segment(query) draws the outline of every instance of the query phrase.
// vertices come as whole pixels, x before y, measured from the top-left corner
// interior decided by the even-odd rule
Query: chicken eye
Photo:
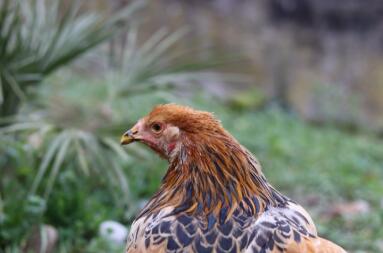
[[[161,124],[157,123],[153,123],[151,126],[151,128],[154,132],[159,133],[162,129],[162,128]]]

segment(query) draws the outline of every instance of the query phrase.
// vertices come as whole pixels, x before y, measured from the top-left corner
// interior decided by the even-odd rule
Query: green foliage
[[[255,86],[254,88],[244,91],[234,95],[230,100],[230,105],[232,108],[236,108],[238,110],[253,108],[259,108],[266,104],[266,97],[264,93],[257,87]]]
[[[137,2],[122,10],[111,18],[106,18],[94,13],[80,13],[79,5],[73,1],[69,1],[69,6],[63,11],[65,1],[59,0],[50,1],[42,0],[35,0],[21,1],[5,0],[1,2],[0,21],[0,101],[1,107],[0,116],[12,116],[17,110],[20,99],[25,101],[27,87],[39,83],[42,79],[53,71],[75,59],[80,55],[99,44],[118,31],[121,24],[128,17],[140,6],[142,2]]]

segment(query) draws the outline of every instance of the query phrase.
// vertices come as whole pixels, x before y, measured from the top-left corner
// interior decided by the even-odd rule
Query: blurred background
[[[100,0],[87,1],[65,0],[1,0],[0,19],[0,252],[61,252],[123,252],[126,234],[135,215],[159,186],[168,165],[142,145],[138,144],[122,148],[119,144],[120,135],[156,104],[174,102],[214,112],[232,134],[258,157],[270,182],[278,189],[307,208],[317,225],[319,233],[343,246],[350,252],[383,252],[383,2],[379,0],[251,0],[160,0],[156,1]]]

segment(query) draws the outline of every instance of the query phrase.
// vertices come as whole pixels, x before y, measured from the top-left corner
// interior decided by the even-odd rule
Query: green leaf
[[[39,186],[44,175],[48,168],[48,167],[54,156],[54,155],[65,137],[65,133],[60,133],[62,134],[57,135],[51,142],[48,148],[38,169],[38,172],[33,182],[30,192],[33,196],[36,192]]]
[[[70,133],[64,132],[63,135],[62,141],[59,142],[60,146],[57,152],[51,172],[49,176],[44,196],[45,199],[49,199],[48,198],[52,190],[54,183],[55,182],[60,169],[62,165],[67,154],[67,151],[72,138]]]
[[[138,1],[131,4],[114,14],[112,18],[108,19],[99,14],[81,11],[75,0],[66,1],[62,0],[39,0],[17,1],[4,0],[0,5],[0,76],[2,90],[0,104],[7,104],[0,112],[0,116],[8,116],[16,112],[20,100],[26,100],[27,96],[25,94],[28,86],[38,84],[49,74],[72,61],[109,38],[121,30],[129,18],[144,5],[144,1]],[[69,6],[66,10],[61,7]]]

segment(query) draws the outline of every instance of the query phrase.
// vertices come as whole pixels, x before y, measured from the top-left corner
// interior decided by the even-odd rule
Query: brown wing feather
[[[126,253],[165,253],[166,251],[166,244],[164,245],[159,245],[155,247],[145,248],[146,247],[133,248],[131,247],[126,250]]]
[[[318,237],[316,238],[306,238],[302,241],[299,243],[292,241],[291,242],[287,247],[285,253],[303,253],[301,252],[310,253],[346,253],[346,251],[339,246],[325,239]]]

